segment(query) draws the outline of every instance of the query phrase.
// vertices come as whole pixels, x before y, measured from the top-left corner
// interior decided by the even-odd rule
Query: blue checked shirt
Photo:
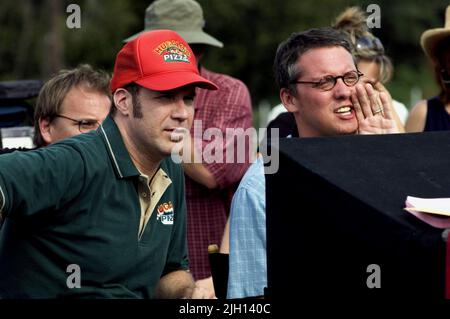
[[[252,164],[244,176],[233,198],[230,216],[230,243],[229,266],[229,276],[227,298],[241,298],[259,296],[264,295],[264,289],[267,285],[266,235],[265,194],[265,183],[263,159],[260,155],[256,161]]]

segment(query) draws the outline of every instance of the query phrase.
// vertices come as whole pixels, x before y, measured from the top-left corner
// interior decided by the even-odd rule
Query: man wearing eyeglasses
[[[110,77],[107,73],[95,70],[86,64],[70,70],[63,70],[45,83],[40,92],[36,102],[34,121],[35,132],[34,139],[34,143],[36,147],[40,147],[45,146],[69,137],[95,130],[106,117],[110,111],[111,103],[109,88]]]
[[[196,88],[215,90],[218,86],[199,75],[194,54],[186,42],[175,31],[161,30],[144,33],[124,46],[118,53],[110,86],[113,98],[113,109],[97,130],[75,136],[29,152],[16,152],[0,156],[0,284],[0,298],[56,298],[60,297],[101,298],[199,298],[203,296],[188,271],[184,177],[182,166],[173,162],[170,155],[182,142],[192,123],[194,110],[193,104]],[[66,121],[73,126],[73,131],[89,128],[82,120],[66,110],[53,116],[53,121]]]
[[[362,85],[358,83],[361,76],[352,57],[350,45],[341,33],[333,29],[323,28],[292,34],[285,42],[281,43],[277,51],[274,64],[275,77],[280,89],[280,97],[282,102],[295,117],[299,138],[331,136],[354,134],[376,134],[397,133],[398,129],[393,118],[389,101],[385,94],[376,92],[370,84]],[[260,156],[251,166],[243,178],[233,199],[230,220],[230,242],[228,298],[241,298],[262,296],[267,283],[265,216],[265,189],[263,160]]]

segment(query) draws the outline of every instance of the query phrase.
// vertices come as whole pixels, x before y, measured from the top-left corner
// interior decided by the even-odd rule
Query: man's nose
[[[180,120],[184,120],[188,119],[189,115],[189,111],[188,108],[194,106],[191,106],[187,105],[183,98],[177,98],[175,101],[173,111],[171,116]]]
[[[334,88],[334,95],[336,99],[345,99],[350,98],[350,97],[352,93],[352,88],[346,85],[343,80],[342,78],[338,78],[336,84]]]

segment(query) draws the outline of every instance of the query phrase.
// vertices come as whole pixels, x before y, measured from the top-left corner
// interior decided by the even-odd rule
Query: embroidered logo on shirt
[[[169,201],[168,203],[164,203],[158,206],[157,211],[157,220],[160,220],[162,224],[167,225],[173,225],[174,212],[172,203]]]
[[[181,43],[175,40],[168,40],[170,41],[165,41],[157,46],[154,50],[156,53],[163,56],[164,62],[181,62],[190,63],[189,56],[190,58],[190,53],[188,49]]]

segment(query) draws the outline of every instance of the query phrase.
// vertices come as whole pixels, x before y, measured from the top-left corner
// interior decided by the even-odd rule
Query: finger
[[[369,84],[366,85],[366,89],[370,102],[372,111],[374,116],[377,115],[381,115],[382,117],[383,110],[381,101],[379,97],[379,93],[373,89],[373,87]]]
[[[384,117],[387,119],[393,119],[393,115],[391,107],[390,99],[388,97],[386,93],[382,92],[380,94],[380,99],[383,106],[384,113]]]
[[[357,98],[361,107],[362,112],[365,118],[373,115],[372,109],[370,107],[370,103],[367,94],[366,89],[361,85],[356,85],[356,88]]]
[[[358,99],[355,92],[353,92],[351,96],[351,100],[355,111],[355,113],[358,123],[364,120],[364,116],[362,112],[361,107],[359,103]]]

